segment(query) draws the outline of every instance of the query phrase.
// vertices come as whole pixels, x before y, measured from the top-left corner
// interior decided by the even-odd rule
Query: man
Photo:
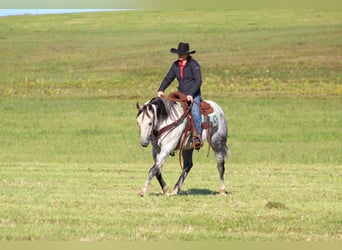
[[[197,134],[194,134],[194,148],[199,149],[203,145],[201,137],[202,132],[201,121],[200,105],[201,99],[201,92],[200,88],[202,83],[201,70],[199,63],[194,59],[192,58],[191,54],[193,54],[197,51],[190,51],[189,43],[180,42],[177,49],[173,48],[170,49],[171,52],[178,54],[178,60],[172,63],[171,67],[169,71],[166,75],[159,88],[157,93],[158,97],[162,97],[166,88],[171,84],[175,78],[179,81],[178,90],[183,93],[187,96],[187,101],[191,102],[192,106],[191,113]]]

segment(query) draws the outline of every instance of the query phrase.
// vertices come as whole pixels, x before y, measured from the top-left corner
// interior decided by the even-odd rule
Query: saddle
[[[189,107],[186,96],[184,93],[178,92],[171,92],[168,96],[168,98],[177,102],[180,102],[184,112],[184,113],[188,112],[186,117],[187,121],[187,125],[183,133],[183,140],[192,133],[193,144],[195,149],[199,149],[203,144],[202,141],[196,148],[196,142],[195,144],[194,140],[197,136],[198,139],[198,135],[196,130],[192,119],[191,118],[191,112],[189,112]],[[207,102],[203,100],[202,99],[200,105],[200,109],[201,115],[205,118],[202,122],[202,129],[208,129],[207,138],[209,145],[209,149],[210,147],[210,130],[213,126],[213,124],[210,120],[209,115],[214,112],[214,110],[211,105]],[[181,149],[184,143],[182,140],[181,145]],[[201,139],[201,134],[200,137]]]

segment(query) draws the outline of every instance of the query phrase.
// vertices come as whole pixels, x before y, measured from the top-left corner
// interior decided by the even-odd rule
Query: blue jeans
[[[194,101],[192,106],[191,113],[195,128],[198,134],[198,135],[202,136],[202,121],[201,117],[200,108],[201,96],[196,96],[195,98],[194,96]]]

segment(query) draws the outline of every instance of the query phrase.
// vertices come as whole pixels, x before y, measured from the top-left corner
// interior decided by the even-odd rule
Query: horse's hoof
[[[177,190],[173,190],[173,191],[168,193],[169,196],[174,196],[178,195],[178,191]]]
[[[146,194],[147,190],[145,187],[143,188],[142,189],[139,193],[138,195],[142,197],[144,197]]]
[[[163,189],[163,193],[164,195],[168,195],[170,193],[168,188],[166,185]]]
[[[221,196],[226,196],[227,195],[225,191],[226,190],[221,190],[220,193]]]

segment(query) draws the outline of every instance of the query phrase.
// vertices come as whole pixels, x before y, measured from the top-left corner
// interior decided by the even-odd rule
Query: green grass
[[[254,95],[266,97],[271,95],[284,96],[332,96],[341,95],[341,64],[342,39],[340,35],[342,15],[341,11],[307,10],[282,10],[276,11],[256,10],[178,11],[139,11],[58,15],[7,17],[0,20],[0,35],[1,55],[7,59],[0,61],[2,72],[0,94],[10,96],[98,96],[133,97],[140,96],[149,97],[157,88],[175,56],[169,52],[169,48],[177,46],[178,41],[189,41],[193,49],[198,50],[195,56],[202,64],[205,94],[209,96],[247,96]],[[174,17],[179,15],[187,17],[181,20]]]
[[[136,122],[136,114],[135,101],[94,98],[90,99],[23,99],[12,98],[3,100],[0,104],[1,111],[0,130],[1,141],[0,162],[32,162],[69,163],[124,163],[141,162],[148,163],[152,161],[149,151],[140,147],[138,129]],[[244,163],[307,164],[341,164],[342,160],[339,150],[341,145],[341,130],[342,118],[341,109],[342,99],[235,99],[215,100],[224,108],[229,124],[229,145],[232,155],[232,162],[246,164]],[[207,161],[204,152],[201,161]]]
[[[312,165],[298,164],[294,165],[236,164],[229,164],[229,196],[224,198],[212,193],[217,187],[216,171],[208,164],[202,164],[194,169],[185,185],[185,190],[177,197],[167,197],[159,195],[159,187],[153,182],[150,195],[143,199],[136,195],[137,184],[145,178],[147,164],[87,164],[18,163],[16,164],[1,164],[2,181],[1,186],[1,236],[2,240],[157,240],[165,239],[172,240],[330,240],[340,240],[341,228],[341,219],[338,207],[341,195],[339,166],[333,165]],[[175,171],[166,167],[165,172],[168,180],[176,178]],[[284,207],[279,208],[267,208],[269,202],[280,202]]]
[[[290,10],[274,11],[196,11],[176,12],[187,17],[182,21],[175,17],[175,11],[142,11],[36,16],[24,16],[0,18],[1,77],[0,86],[0,239],[5,241],[26,240],[40,241],[161,240],[239,240],[342,241],[341,205],[342,159],[342,136],[341,39],[342,13],[338,11]],[[178,197],[163,197],[157,180],[153,180],[147,197],[142,198],[137,195],[146,179],[148,170],[152,165],[151,149],[139,146],[135,104],[153,97],[160,82],[175,56],[167,51],[181,40],[189,40],[203,69],[203,97],[215,100],[223,107],[229,123],[229,145],[232,157],[227,163],[226,180],[228,195],[224,197],[218,196],[219,180],[212,151],[206,159],[207,144],[201,151],[194,154],[195,164]],[[169,186],[173,187],[181,172],[177,155],[167,161],[164,167],[164,176]]]
[[[0,104],[1,120],[0,181],[1,240],[156,240],[160,239],[181,240],[229,239],[254,240],[341,240],[341,220],[339,208],[341,201],[341,158],[340,151],[342,138],[340,128],[341,121],[340,100],[332,99],[237,99],[220,101],[230,121],[230,146],[232,158],[227,165],[226,181],[228,196],[222,198],[218,195],[219,180],[212,152],[209,158],[205,157],[206,145],[200,153],[195,153],[195,166],[188,178],[179,197],[163,197],[158,183],[154,179],[148,196],[142,199],[137,194],[146,179],[148,170],[152,164],[150,149],[140,148],[138,141],[138,132],[135,122],[134,102],[95,98],[91,99],[6,99]],[[170,186],[175,183],[180,173],[178,157],[169,159],[164,168],[165,179]],[[266,208],[269,202],[280,202],[285,208]]]

